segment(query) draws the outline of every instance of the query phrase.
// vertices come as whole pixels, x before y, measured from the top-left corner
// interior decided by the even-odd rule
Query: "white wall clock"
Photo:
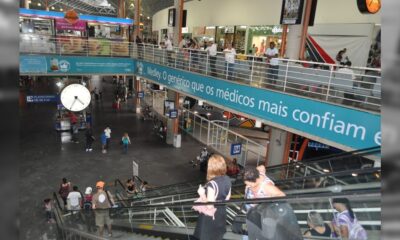
[[[90,103],[91,99],[91,95],[88,89],[84,86],[80,84],[70,84],[62,90],[60,98],[61,102],[65,108],[71,111],[76,112],[84,110]]]

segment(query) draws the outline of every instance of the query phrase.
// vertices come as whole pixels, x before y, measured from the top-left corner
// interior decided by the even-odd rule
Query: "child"
[[[52,217],[52,206],[51,199],[47,198],[45,199],[44,200],[44,207],[46,214],[47,219],[47,223],[50,223],[54,221]]]

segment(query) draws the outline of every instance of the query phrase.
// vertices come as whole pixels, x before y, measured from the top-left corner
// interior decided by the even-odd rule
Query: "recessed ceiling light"
[[[36,5],[41,6],[41,3],[40,2]]]
[[[56,8],[53,6],[50,8],[53,10]]]
[[[63,11],[62,7],[61,9],[60,7],[60,11]]]

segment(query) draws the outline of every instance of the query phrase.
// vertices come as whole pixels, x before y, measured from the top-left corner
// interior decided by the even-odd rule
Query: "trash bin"
[[[179,134],[175,135],[174,134],[173,146],[176,148],[180,148],[181,146],[181,135]]]

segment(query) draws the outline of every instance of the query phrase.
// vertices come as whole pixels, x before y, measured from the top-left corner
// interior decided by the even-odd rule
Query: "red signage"
[[[56,30],[67,30],[82,31],[86,31],[86,21],[81,20],[77,20],[74,24],[72,24],[65,19],[56,19],[55,22],[56,26]]]

